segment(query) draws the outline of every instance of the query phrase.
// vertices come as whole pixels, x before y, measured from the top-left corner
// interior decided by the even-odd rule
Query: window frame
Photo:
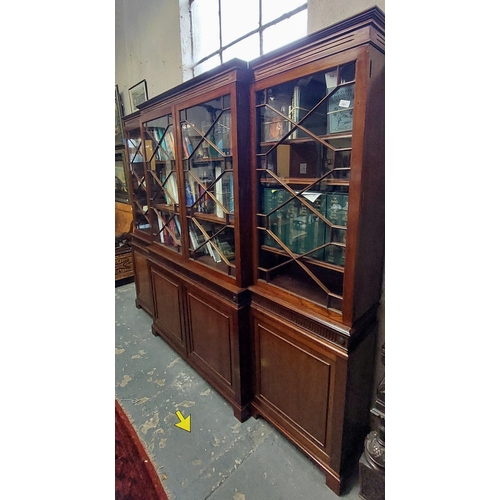
[[[258,27],[246,33],[232,41],[224,45],[222,42],[222,33],[221,0],[217,0],[219,13],[218,18],[218,49],[203,57],[198,60],[194,61],[193,36],[194,31],[193,28],[194,23],[191,6],[195,0],[188,0],[189,6],[189,24],[191,39],[191,63],[190,68],[194,77],[201,73],[196,71],[200,65],[214,57],[218,57],[218,65],[223,64],[223,54],[227,49],[248,38],[256,34],[259,34],[259,56],[264,55],[264,31],[268,28],[282,22],[303,11],[308,9],[308,2],[306,1],[301,5],[291,10],[284,13],[270,21],[262,24],[262,0],[258,0],[259,6],[259,18]]]

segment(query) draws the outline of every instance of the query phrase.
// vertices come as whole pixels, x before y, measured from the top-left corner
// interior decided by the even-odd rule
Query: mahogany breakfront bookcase
[[[133,250],[138,305],[153,315],[153,332],[160,335],[231,403],[238,419],[263,416],[301,449],[324,471],[327,485],[339,495],[348,472],[358,461],[369,426],[378,306],[382,283],[384,248],[384,14],[375,7],[248,63],[234,60],[142,104],[139,112],[125,118],[134,206]]]

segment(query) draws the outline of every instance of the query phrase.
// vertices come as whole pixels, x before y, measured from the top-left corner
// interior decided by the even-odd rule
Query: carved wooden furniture
[[[137,292],[136,304],[152,314],[152,329],[227,398],[240,421],[251,415],[265,417],[302,450],[325,472],[327,485],[339,495],[346,476],[359,459],[369,427],[377,309],[381,291],[384,245],[384,15],[376,7],[246,64],[236,59],[150,99],[124,119],[134,220],[131,239]]]
[[[339,495],[346,473],[357,463],[369,425],[369,411],[373,373],[376,314],[381,291],[384,243],[384,18],[380,9],[370,10],[249,63],[255,79],[252,84],[253,154],[252,182],[254,186],[254,276],[250,311],[253,339],[253,387],[252,414],[264,416],[313,459],[325,472],[327,485]]]
[[[140,105],[140,113],[125,118],[125,131],[129,147],[131,181],[134,188],[134,229],[132,239],[137,287],[137,305],[149,311],[153,317],[152,333],[159,335],[216,388],[232,404],[236,416],[241,420],[249,417],[249,346],[248,318],[250,294],[247,288],[251,279],[251,196],[248,130],[250,73],[245,62],[235,60],[170,90]]]

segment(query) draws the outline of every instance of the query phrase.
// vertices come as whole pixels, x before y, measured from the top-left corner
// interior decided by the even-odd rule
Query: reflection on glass
[[[179,198],[175,157],[175,138],[172,115],[170,114],[146,122],[143,126],[144,147],[147,170],[147,180],[149,192],[149,203],[150,209],[149,218],[151,222],[153,236],[155,241],[174,251],[181,252],[181,228],[178,211]]]
[[[130,132],[126,142],[128,152],[131,183],[130,187],[132,195],[132,204],[134,215],[134,223],[136,228],[145,232],[150,229],[149,213],[146,184],[146,171],[142,149],[142,143],[139,130],[135,130]]]
[[[234,229],[231,227],[225,227],[218,224],[207,221],[192,219],[188,222],[189,228],[190,249],[192,257],[197,258],[206,256],[210,258],[204,259],[204,262],[209,264],[218,264],[224,261],[228,265],[235,258],[234,235]]]
[[[150,176],[149,180],[151,201],[153,205],[159,207],[164,204],[169,205],[177,205],[179,199],[178,194],[177,177],[175,163],[175,140],[172,119],[172,115],[168,115],[148,122],[144,125],[146,160]]]
[[[328,133],[333,133],[352,130],[353,113],[354,103],[354,84],[340,86],[330,97],[328,103]]]
[[[154,210],[157,219],[154,222],[154,235],[157,241],[180,252],[181,242],[181,227],[179,217],[178,215],[166,211]]]

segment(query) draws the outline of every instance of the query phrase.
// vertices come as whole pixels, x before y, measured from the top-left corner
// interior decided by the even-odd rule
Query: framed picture
[[[142,80],[142,81],[136,84],[129,89],[130,103],[132,112],[138,110],[137,105],[144,102],[148,99],[147,93],[147,89],[146,80]]]
[[[118,89],[118,85],[115,85],[115,146],[124,144],[123,127],[123,120],[122,122],[123,114],[123,105],[122,101],[121,96]]]

